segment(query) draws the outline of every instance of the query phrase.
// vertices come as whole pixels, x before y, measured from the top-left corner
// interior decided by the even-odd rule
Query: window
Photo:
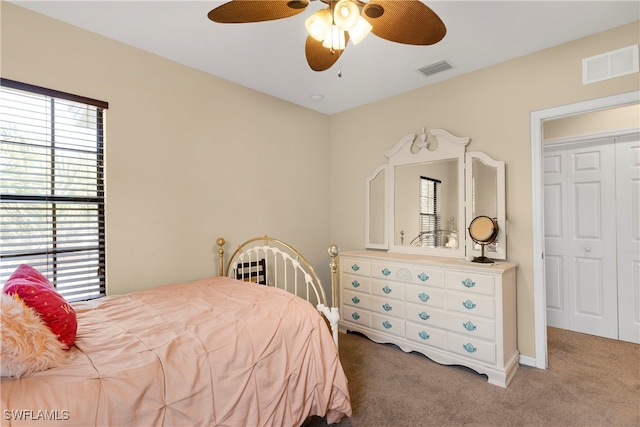
[[[420,246],[427,247],[440,247],[441,245],[441,216],[440,204],[441,194],[441,181],[434,179],[421,176],[420,179],[420,222],[419,226],[420,238]]]
[[[105,256],[104,151],[104,110],[108,107],[107,103],[9,80],[2,78],[0,92],[0,245],[0,282],[4,283],[20,263],[29,264],[47,276],[60,294],[70,302],[95,298],[105,295]]]

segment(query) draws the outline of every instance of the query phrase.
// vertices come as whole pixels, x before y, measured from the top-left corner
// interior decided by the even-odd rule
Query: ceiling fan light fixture
[[[331,25],[330,29],[328,30],[326,34],[322,45],[326,48],[334,50],[341,50],[345,49],[346,43],[345,32],[341,30],[335,25]]]
[[[354,27],[348,31],[350,38],[354,45],[358,44],[362,40],[370,33],[372,29],[372,25],[365,19],[360,16],[358,20]]]
[[[325,71],[332,67],[342,54],[350,39],[357,45],[370,32],[383,39],[393,42],[410,45],[430,45],[440,42],[448,30],[438,15],[425,4],[424,0],[253,0],[229,0],[211,10],[207,15],[211,21],[224,24],[262,22],[292,17],[305,11],[312,1],[318,1],[326,6],[314,13],[304,21],[308,35],[305,42],[305,56],[312,71]]]
[[[344,31],[349,31],[356,25],[360,16],[360,9],[357,4],[349,0],[340,0],[336,5],[334,9],[333,17],[335,25],[340,29]]]
[[[325,38],[326,34],[329,32],[332,25],[332,17],[331,12],[327,9],[323,9],[318,11],[309,17],[305,22],[305,26],[307,30],[308,34],[316,40],[322,42]]]

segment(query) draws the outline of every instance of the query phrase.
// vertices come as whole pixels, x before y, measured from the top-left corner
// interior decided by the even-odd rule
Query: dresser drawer
[[[343,304],[376,312],[397,317],[404,317],[404,302],[402,301],[362,294],[356,292],[344,291],[344,297]]]
[[[435,287],[444,288],[444,270],[433,268],[429,268],[411,265],[413,264],[402,265],[390,263],[371,263],[371,276],[375,278],[381,278],[399,281],[407,283],[422,284],[427,284]]]
[[[345,258],[341,258],[340,261],[341,268],[343,273],[347,273],[354,274],[362,276],[370,276],[370,263],[359,259]]]
[[[496,364],[496,344],[472,338],[466,336],[449,333],[448,336],[448,350],[463,356],[478,360],[492,364]]]
[[[422,344],[447,350],[447,334],[446,332],[430,326],[420,324],[416,324],[411,322],[406,322],[406,338],[412,341]]]
[[[427,307],[422,305],[407,303],[405,308],[406,320],[422,325],[436,326],[446,328],[450,323],[446,312],[432,307]]]
[[[381,331],[401,337],[404,337],[404,330],[405,324],[404,320],[388,316],[381,315],[377,314],[372,314],[372,328]]]
[[[446,318],[447,318],[446,329],[450,331],[487,340],[496,341],[496,324],[494,320],[488,320],[479,318],[472,316],[467,316],[447,313]]]
[[[371,288],[371,292],[372,294],[386,297],[400,300],[404,300],[405,287],[402,283],[396,282],[390,280],[376,279],[372,279]]]
[[[458,293],[447,293],[447,309],[453,311],[468,314],[468,315],[481,316],[493,319],[495,318],[495,298]]]
[[[407,303],[405,309],[406,320],[422,325],[433,326],[453,332],[494,341],[496,337],[495,328],[495,321],[483,319],[475,316],[467,316],[460,314],[456,314],[442,310],[430,307]]]
[[[426,286],[407,284],[405,287],[405,301],[428,306],[444,308],[446,307],[446,295],[444,291]]]
[[[355,290],[365,293],[371,293],[371,279],[368,277],[359,276],[345,273],[343,273],[341,283],[344,289]]]
[[[342,319],[351,323],[356,323],[363,326],[371,327],[371,314],[367,311],[348,306],[343,306],[343,314],[341,315]]]
[[[495,283],[494,276],[479,273],[475,273],[451,271],[447,271],[445,277],[446,286],[448,290],[493,296],[495,293]]]

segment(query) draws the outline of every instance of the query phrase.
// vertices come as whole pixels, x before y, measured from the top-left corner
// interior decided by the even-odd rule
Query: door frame
[[[567,117],[590,112],[636,104],[640,103],[640,91],[633,91],[622,94],[575,103],[532,112],[530,117],[531,145],[531,173],[533,252],[533,275],[535,359],[530,363],[526,363],[541,369],[546,369],[548,365],[546,307],[546,290],[544,260],[545,243],[544,238],[544,209],[543,154],[543,125],[545,120]]]

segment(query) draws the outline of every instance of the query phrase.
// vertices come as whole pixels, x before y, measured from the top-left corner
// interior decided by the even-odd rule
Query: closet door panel
[[[571,212],[571,235],[567,243],[570,260],[572,281],[570,285],[572,290],[569,300],[571,330],[617,339],[618,335],[616,250],[615,148],[611,139],[603,141],[592,141],[587,143],[567,146],[567,159],[569,163],[566,178],[569,192],[568,207]]]
[[[618,230],[617,238],[618,268],[618,282],[619,338],[626,341],[640,343],[640,144],[638,135],[617,139],[616,145],[617,218]]]
[[[567,216],[565,172],[567,161],[565,148],[561,146],[545,148],[544,169],[544,198],[545,210],[544,214],[545,228],[545,270],[547,321],[548,326],[570,329],[568,297],[569,291],[569,279],[565,265],[568,265],[565,252],[567,236],[566,231],[568,222]]]
[[[618,337],[616,249],[615,168],[614,144],[612,139],[606,139],[566,145],[545,149],[545,219],[550,226],[545,223],[545,248],[547,275],[547,316],[549,325],[610,338]]]

